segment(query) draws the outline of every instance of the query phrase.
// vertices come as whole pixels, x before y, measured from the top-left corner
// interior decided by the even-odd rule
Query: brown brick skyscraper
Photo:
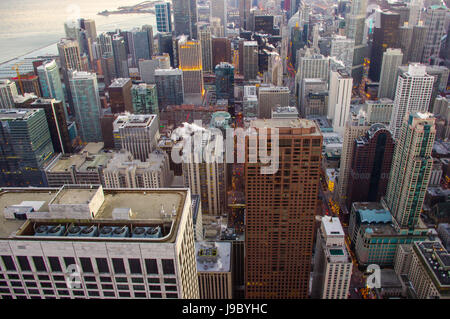
[[[320,162],[322,146],[322,137],[318,128],[313,121],[302,119],[272,119],[251,121],[251,126],[258,131],[263,128],[279,128],[279,168],[275,174],[262,174],[258,155],[258,163],[249,163],[249,140],[247,136],[246,151],[245,178],[246,206],[245,271],[246,298],[307,298],[313,240],[313,227],[318,195]],[[269,132],[268,137],[268,145],[271,145]]]

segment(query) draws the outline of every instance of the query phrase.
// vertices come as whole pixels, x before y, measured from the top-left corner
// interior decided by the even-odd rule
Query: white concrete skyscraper
[[[400,49],[394,49],[388,48],[383,54],[382,66],[381,70],[380,79],[379,85],[378,98],[385,98],[394,99],[395,93],[395,85],[397,72],[397,68],[402,64],[403,54]]]
[[[330,71],[330,82],[329,91],[328,110],[327,117],[332,120],[332,125],[335,132],[343,133],[345,125],[349,117],[352,90],[353,78],[349,75],[344,72],[338,71]]]

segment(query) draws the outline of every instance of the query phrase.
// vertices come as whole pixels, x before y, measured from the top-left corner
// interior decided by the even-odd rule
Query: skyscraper
[[[248,30],[249,26],[250,14],[250,10],[252,6],[251,4],[251,0],[240,0],[239,3],[239,9],[240,25],[240,29],[247,30]]]
[[[212,40],[212,55],[213,63],[212,61],[213,68],[217,65],[222,62],[232,63],[231,44],[231,43],[230,39],[223,37],[213,37]]]
[[[204,94],[203,83],[202,58],[202,50],[200,41],[194,40],[189,40],[183,36],[178,41],[178,49],[179,67],[183,73],[183,86],[185,94]]]
[[[117,34],[113,35],[112,43],[114,58],[114,60],[116,72],[115,73],[117,77],[126,78],[130,77],[129,76],[128,63],[127,52],[124,38],[121,36]]]
[[[351,74],[351,70],[353,65],[354,43],[355,44],[353,39],[349,39],[345,37],[341,36],[334,36],[331,41],[331,49],[330,56],[334,57],[338,60],[343,62],[345,66],[347,72]]]
[[[381,71],[379,89],[378,94],[378,98],[385,98],[394,99],[395,93],[395,85],[397,72],[397,68],[402,65],[403,55],[402,51],[399,49],[394,49],[388,48],[383,54],[382,64]]]
[[[288,87],[278,87],[271,86],[267,87],[260,87],[258,91],[258,96],[259,104],[258,109],[259,111],[258,118],[263,119],[270,119],[272,116],[272,109],[277,106],[289,106],[290,95],[290,91]]]
[[[153,31],[151,26],[144,26],[141,28],[134,28],[127,34],[129,35],[128,40],[128,45],[132,58],[133,66],[137,67],[140,59],[149,60],[153,55]]]
[[[387,48],[393,48],[398,47],[399,39],[398,37],[399,33],[399,27],[400,15],[389,11],[385,11],[383,12],[379,12],[380,17],[379,20],[379,24],[374,28],[373,35],[373,41],[371,51],[369,75],[370,79],[375,82],[379,81],[381,71],[383,55]]]
[[[409,65],[408,72],[402,74],[398,77],[395,95],[394,104],[390,126],[390,129],[395,139],[400,138],[400,130],[406,114],[415,111],[423,112],[427,111],[432,93],[434,77],[427,74],[425,65],[424,65],[414,63]]]
[[[228,12],[227,7],[227,0],[212,0],[210,1],[211,11],[211,17],[221,18],[220,19],[221,24],[224,30],[224,34],[226,37],[227,21],[227,16]]]
[[[354,150],[351,165],[348,184],[348,190],[347,207],[350,209],[353,202],[379,202],[386,193],[387,185],[391,168],[392,160],[394,149],[394,141],[390,132],[383,124],[373,124],[365,135],[354,140]]]
[[[179,105],[183,104],[184,99],[183,76],[183,71],[179,69],[157,69],[155,72],[155,80],[157,87],[158,103],[160,111],[168,105]]]
[[[83,142],[98,142],[102,141],[102,136],[100,124],[100,108],[101,108],[96,74],[76,71],[71,74],[70,81],[70,91],[71,89],[74,105],[75,115],[78,128],[79,128],[80,136]]]
[[[242,59],[244,80],[246,81],[251,80],[255,80],[257,76],[258,70],[258,43],[255,41],[243,41],[243,50]]]
[[[439,57],[442,36],[445,34],[446,17],[449,10],[444,6],[434,5],[427,8],[423,14],[424,18],[424,25],[428,28],[425,43],[422,59],[422,63],[436,64]]]
[[[113,113],[133,112],[131,93],[132,82],[130,78],[116,78],[107,89],[109,96],[111,108],[111,112]]]
[[[227,99],[229,105],[234,105],[234,66],[225,62],[223,62],[215,66],[215,72],[216,80],[215,78],[216,94],[216,99]]]
[[[162,2],[164,1],[155,3],[155,11],[157,27],[157,31],[160,32],[172,32],[171,10],[171,4],[168,2]]]
[[[131,86],[131,92],[133,111],[132,113],[137,114],[155,114],[159,116],[158,100],[157,95],[157,89],[155,84],[149,84],[142,83],[136,84]]]
[[[0,81],[0,109],[8,109],[13,107],[14,105],[14,96],[17,96],[18,94],[17,88],[15,82],[11,81],[7,79],[3,79],[1,80]]]
[[[204,25],[199,26],[198,34],[200,42],[201,42],[202,60],[202,68],[204,72],[213,72],[214,69],[213,64],[212,40],[211,37],[211,30],[209,25],[204,24]]]
[[[175,31],[176,36],[185,35],[192,39],[197,39],[197,7],[196,0],[173,0],[172,4],[173,6],[174,23]]]
[[[352,75],[355,84],[359,84],[363,76],[364,70],[363,63],[364,65],[364,59],[367,54],[367,49],[365,29],[365,24],[367,5],[367,0],[356,0],[352,1],[350,13],[346,15],[346,37],[354,40],[354,47],[353,60]]]
[[[417,226],[430,176],[433,163],[431,152],[436,133],[435,120],[432,113],[408,112],[403,118],[401,130],[398,141],[396,143],[392,165],[391,173],[389,179],[385,201],[392,215],[395,219],[398,228],[406,228],[411,231]]]
[[[54,152],[44,110],[40,109],[12,109],[10,110],[0,110],[0,185],[5,186],[45,186],[45,179],[41,170],[51,157]]]
[[[338,71],[330,71],[330,82],[329,93],[328,108],[327,117],[332,120],[333,130],[342,134],[345,128],[345,124],[349,118],[353,79],[350,75],[344,72]]]
[[[48,98],[52,98],[58,100],[62,102],[66,120],[68,120],[68,113],[67,109],[65,105],[65,97],[61,82],[61,77],[59,72],[59,68],[55,60],[50,60],[45,62],[37,68],[37,71],[39,78],[40,85],[43,97]]]
[[[249,159],[259,152],[256,143],[250,143],[250,137],[246,136],[245,193],[246,198],[245,267],[245,298],[307,298],[310,275],[310,269],[313,246],[313,227],[316,208],[319,182],[320,160],[322,149],[322,136],[315,122],[303,119],[270,119],[252,121],[250,126],[259,132],[260,139],[267,142],[272,141],[271,152],[275,152],[274,133],[277,128],[279,132],[279,163],[276,172],[261,172],[262,164],[259,157],[255,163]],[[307,158],[300,154],[311,154]]]
[[[79,45],[77,41],[69,39],[62,39],[57,44],[60,60],[61,67],[64,71],[73,70],[82,71],[82,68]]]
[[[345,243],[345,234],[339,219],[340,218],[324,216],[322,218],[320,227],[317,232],[315,253],[314,260],[314,270],[313,275],[312,290],[311,294],[312,298],[329,299],[347,299],[349,290],[353,264]]]

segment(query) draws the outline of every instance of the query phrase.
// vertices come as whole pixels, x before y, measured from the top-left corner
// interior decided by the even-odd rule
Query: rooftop
[[[252,121],[251,122],[251,127],[258,128],[294,128],[292,129],[300,128],[309,129],[312,131],[308,134],[320,135],[320,131],[317,128],[315,122],[305,119],[257,119]]]
[[[327,235],[328,236],[332,235],[335,236],[343,236],[345,235],[341,224],[338,217],[331,217],[326,216],[322,217],[322,224]]]
[[[446,288],[448,295],[450,292],[450,255],[440,242],[436,241],[432,241],[430,242],[415,242],[413,247],[415,252],[420,256],[421,262],[428,268],[428,273],[432,273],[432,279],[435,284],[438,283],[439,288]]]
[[[124,86],[126,84],[132,81],[131,80],[130,78],[117,78],[110,84],[109,88],[120,88]]]
[[[231,272],[231,242],[196,242],[195,247],[196,245],[197,271],[200,272]]]

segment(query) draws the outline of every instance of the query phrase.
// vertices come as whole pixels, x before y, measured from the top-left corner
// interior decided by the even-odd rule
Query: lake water
[[[49,53],[55,53],[55,44],[60,38],[65,36],[64,29],[64,22],[73,18],[87,18],[94,19],[96,23],[97,33],[118,29],[127,30],[147,24],[152,25],[156,34],[156,20],[154,14],[131,14],[103,16],[96,14],[104,10],[114,11],[120,6],[134,5],[143,1],[137,0],[16,0],[0,0],[0,63],[42,48]]]

